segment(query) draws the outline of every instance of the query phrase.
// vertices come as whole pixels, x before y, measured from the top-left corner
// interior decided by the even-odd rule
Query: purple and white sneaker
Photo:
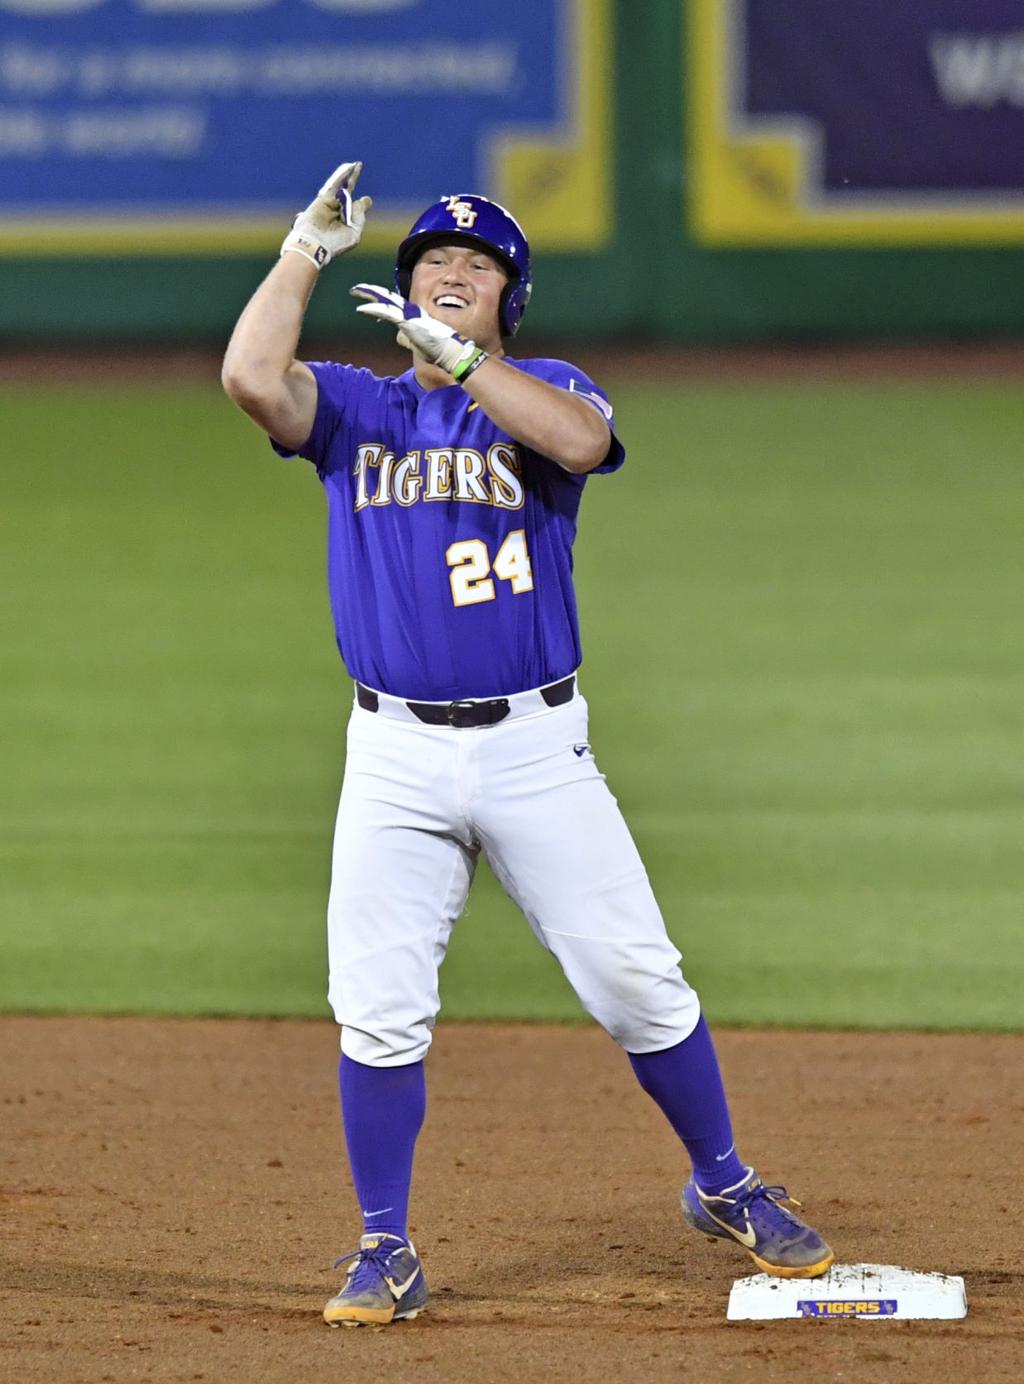
[[[714,1238],[734,1241],[747,1250],[760,1269],[768,1274],[785,1278],[812,1278],[824,1274],[835,1260],[834,1253],[818,1232],[806,1224],[783,1205],[800,1206],[781,1186],[765,1186],[751,1167],[742,1181],[718,1194],[705,1194],[691,1178],[682,1191],[680,1200],[683,1216],[692,1227]]]
[[[324,1319],[330,1326],[357,1326],[365,1324],[388,1324],[394,1321],[415,1318],[428,1302],[429,1294],[418,1256],[411,1242],[393,1234],[363,1234],[357,1251],[338,1260],[334,1267],[351,1259],[345,1284],[339,1293],[328,1301],[323,1312]]]

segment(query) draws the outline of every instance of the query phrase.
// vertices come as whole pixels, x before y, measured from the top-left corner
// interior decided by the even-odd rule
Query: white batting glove
[[[398,326],[397,340],[399,344],[418,353],[431,364],[435,364],[451,375],[456,382],[462,383],[489,357],[475,342],[460,335],[450,326],[432,317],[396,292],[371,284],[358,284],[350,289],[351,295],[369,300],[356,308],[357,312]]]
[[[352,195],[363,166],[361,162],[348,162],[340,165],[333,171],[308,207],[296,216],[291,231],[282,243],[281,256],[290,251],[303,255],[319,269],[328,264],[333,257],[346,253],[358,243],[361,237],[367,212],[373,202],[368,195],[353,201]]]

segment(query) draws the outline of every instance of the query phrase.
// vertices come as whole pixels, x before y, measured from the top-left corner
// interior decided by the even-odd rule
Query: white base
[[[964,1279],[939,1273],[916,1272],[896,1266],[871,1264],[835,1265],[823,1276],[812,1279],[782,1279],[763,1273],[735,1281],[730,1295],[727,1313],[728,1320],[758,1320],[820,1317],[831,1320],[865,1320],[956,1319],[966,1317],[967,1307]]]

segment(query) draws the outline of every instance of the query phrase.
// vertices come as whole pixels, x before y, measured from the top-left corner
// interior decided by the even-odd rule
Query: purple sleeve
[[[306,362],[317,383],[317,405],[312,429],[306,441],[297,451],[286,447],[271,438],[270,443],[276,453],[286,459],[298,455],[312,462],[321,476],[330,470],[330,455],[333,441],[347,411],[350,415],[356,410],[358,393],[365,380],[374,378],[368,370],[330,362]]]
[[[624,446],[615,434],[613,409],[606,393],[582,371],[571,363],[556,359],[539,358],[521,361],[510,359],[508,363],[571,393],[577,394],[602,414],[611,432],[611,443],[606,459],[589,474],[612,472],[620,468],[625,460],[626,454]]]

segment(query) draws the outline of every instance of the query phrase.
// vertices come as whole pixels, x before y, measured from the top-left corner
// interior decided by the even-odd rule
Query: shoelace
[[[758,1183],[740,1194],[735,1200],[736,1207],[742,1207],[757,1199],[766,1197],[774,1201],[785,1201],[790,1200],[786,1187],[780,1186],[768,1186]]]
[[[406,1247],[402,1244],[384,1242],[371,1249],[362,1248],[341,1257],[335,1261],[332,1267],[336,1268],[353,1259],[357,1261],[350,1273],[350,1277],[346,1286],[346,1290],[359,1290],[372,1286],[376,1277],[383,1278],[388,1276],[390,1260],[398,1251]]]
[[[733,1204],[736,1211],[749,1210],[755,1202],[764,1200],[771,1209],[772,1220],[778,1218],[788,1227],[794,1225],[802,1227],[798,1219],[785,1208],[778,1203],[786,1200],[798,1207],[800,1203],[789,1197],[787,1190],[784,1186],[767,1186],[760,1184],[746,1190],[737,1197]]]

